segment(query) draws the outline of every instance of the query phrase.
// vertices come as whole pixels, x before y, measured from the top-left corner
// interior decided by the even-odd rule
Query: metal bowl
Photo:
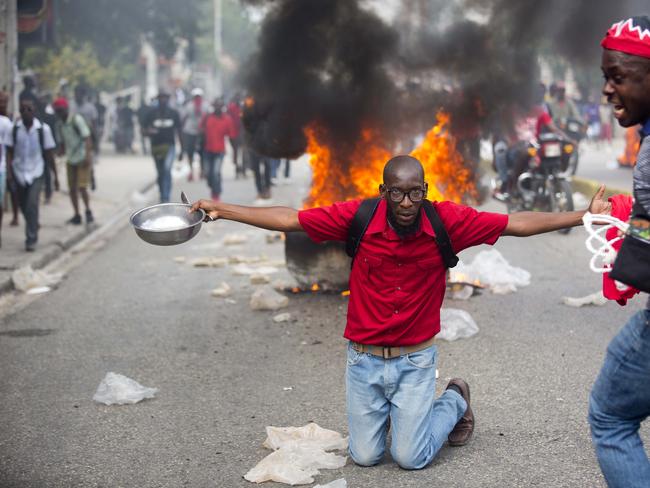
[[[181,244],[193,238],[199,232],[206,213],[201,209],[192,213],[188,212],[192,205],[179,203],[163,203],[144,208],[133,213],[129,219],[137,235],[146,242],[154,245],[167,246]]]

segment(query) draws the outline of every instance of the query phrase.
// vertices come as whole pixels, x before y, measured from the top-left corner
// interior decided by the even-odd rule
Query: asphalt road
[[[0,487],[228,487],[253,486],[241,477],[269,452],[262,448],[266,425],[299,426],[313,420],[323,427],[347,433],[344,403],[345,342],[342,337],[347,299],[336,294],[291,294],[288,310],[297,320],[279,324],[272,322],[273,312],[252,312],[247,304],[253,289],[247,277],[233,276],[229,267],[201,269],[172,260],[177,256],[267,255],[271,259],[283,258],[282,243],[266,244],[265,233],[235,223],[221,222],[207,226],[194,241],[172,249],[147,246],[127,227],[70,272],[59,288],[0,319]],[[562,296],[584,296],[600,288],[599,278],[588,270],[583,230],[577,229],[567,236],[552,234],[526,239],[504,238],[495,245],[510,262],[533,273],[531,285],[505,297],[486,293],[466,301],[447,301],[446,306],[468,310],[481,328],[476,337],[451,343],[439,341],[440,391],[451,376],[462,376],[470,383],[477,425],[473,441],[463,448],[444,448],[430,467],[416,472],[402,471],[388,457],[376,468],[359,468],[350,462],[341,470],[325,471],[315,480],[322,484],[344,476],[350,487],[604,487],[592,450],[586,418],[588,392],[600,366],[608,342],[641,302],[623,307],[610,303],[603,307],[570,308],[560,304]],[[102,406],[91,399],[106,372],[120,372],[145,385],[160,388],[155,399],[128,406]],[[226,181],[225,199],[250,202],[252,181]],[[237,247],[220,246],[221,237],[232,232],[245,232],[250,242]],[[210,296],[210,290],[224,280],[233,287],[232,303]],[[279,187],[280,201],[295,204],[301,192],[291,187]],[[184,185],[190,196],[205,193],[201,184]],[[461,259],[469,260],[476,249],[462,254]],[[503,210],[499,204],[490,203],[486,209]],[[646,425],[642,433],[647,441],[650,433]]]

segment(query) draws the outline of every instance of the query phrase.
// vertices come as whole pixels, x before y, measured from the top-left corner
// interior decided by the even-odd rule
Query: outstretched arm
[[[582,218],[587,211],[596,214],[609,214],[611,211],[611,203],[604,199],[605,185],[601,186],[592,199],[588,210],[556,213],[542,212],[519,212],[510,215],[508,223],[502,235],[509,236],[525,237],[558,230],[569,227],[577,226],[582,224]]]
[[[288,207],[252,207],[229,204],[221,202],[215,202],[208,200],[200,200],[192,205],[191,212],[201,208],[213,219],[223,219],[235,221],[270,230],[286,232],[297,231],[302,231],[303,229],[298,219],[298,211]]]

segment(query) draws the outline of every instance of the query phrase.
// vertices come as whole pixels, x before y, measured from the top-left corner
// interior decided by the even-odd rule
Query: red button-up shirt
[[[428,340],[440,331],[440,310],[446,289],[446,272],[430,221],[423,213],[419,230],[412,237],[401,239],[387,222],[387,201],[381,200],[361,242],[350,275],[350,293],[345,338],[362,344],[388,346],[408,346]],[[433,203],[450,237],[453,249],[457,253],[469,247],[484,244],[494,244],[508,223],[507,215],[477,211],[473,208],[444,201]],[[300,211],[298,217],[301,225],[311,239],[318,243],[327,240],[346,241],[350,224],[360,204],[359,200]]]

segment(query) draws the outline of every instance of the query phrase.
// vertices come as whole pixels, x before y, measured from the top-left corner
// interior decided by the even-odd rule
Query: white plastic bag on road
[[[608,299],[604,297],[602,291],[598,291],[584,297],[563,297],[562,300],[564,304],[569,306],[576,307],[582,307],[587,305],[604,306],[608,301]]]
[[[306,445],[319,448],[325,450],[340,450],[347,449],[348,445],[348,441],[338,432],[322,428],[317,424],[312,422],[302,427],[276,427],[270,426],[266,427],[267,437],[262,446],[271,449],[277,449],[284,446],[297,444],[305,446]]]
[[[27,293],[29,290],[37,288],[41,290],[46,287],[52,287],[58,284],[64,276],[60,273],[50,274],[42,270],[33,270],[31,266],[27,265],[13,271],[12,276],[12,280],[15,288],[20,291]]]
[[[98,387],[92,400],[109,405],[117,404],[121,405],[126,404],[134,404],[146,398],[153,398],[158,389],[146,387],[131,379],[118,373],[108,372]]]
[[[333,481],[325,485],[321,485],[319,484],[314,486],[313,488],[347,488],[347,484],[346,479],[342,478]]]
[[[498,294],[504,294],[514,292],[517,288],[529,285],[531,276],[529,272],[521,268],[511,266],[505,258],[495,249],[480,251],[475,257],[471,264],[467,266],[470,276],[474,276],[483,284],[490,287],[492,292]]]
[[[462,338],[468,338],[478,333],[479,329],[478,326],[469,313],[463,310],[448,308],[441,309],[441,330],[436,337],[448,341],[453,341]]]
[[[266,285],[259,288],[251,295],[250,306],[252,310],[277,310],[288,306],[289,302],[289,298],[275,291],[271,286]]]
[[[313,422],[302,427],[266,427],[267,437],[263,445],[275,451],[267,456],[244,476],[246,480],[257,483],[268,481],[274,481],[291,485],[309,484],[314,481],[313,477],[319,473],[319,469],[337,469],[343,467],[346,463],[346,457],[325,451],[346,449],[348,444],[347,439],[342,437],[340,433],[322,428]]]

